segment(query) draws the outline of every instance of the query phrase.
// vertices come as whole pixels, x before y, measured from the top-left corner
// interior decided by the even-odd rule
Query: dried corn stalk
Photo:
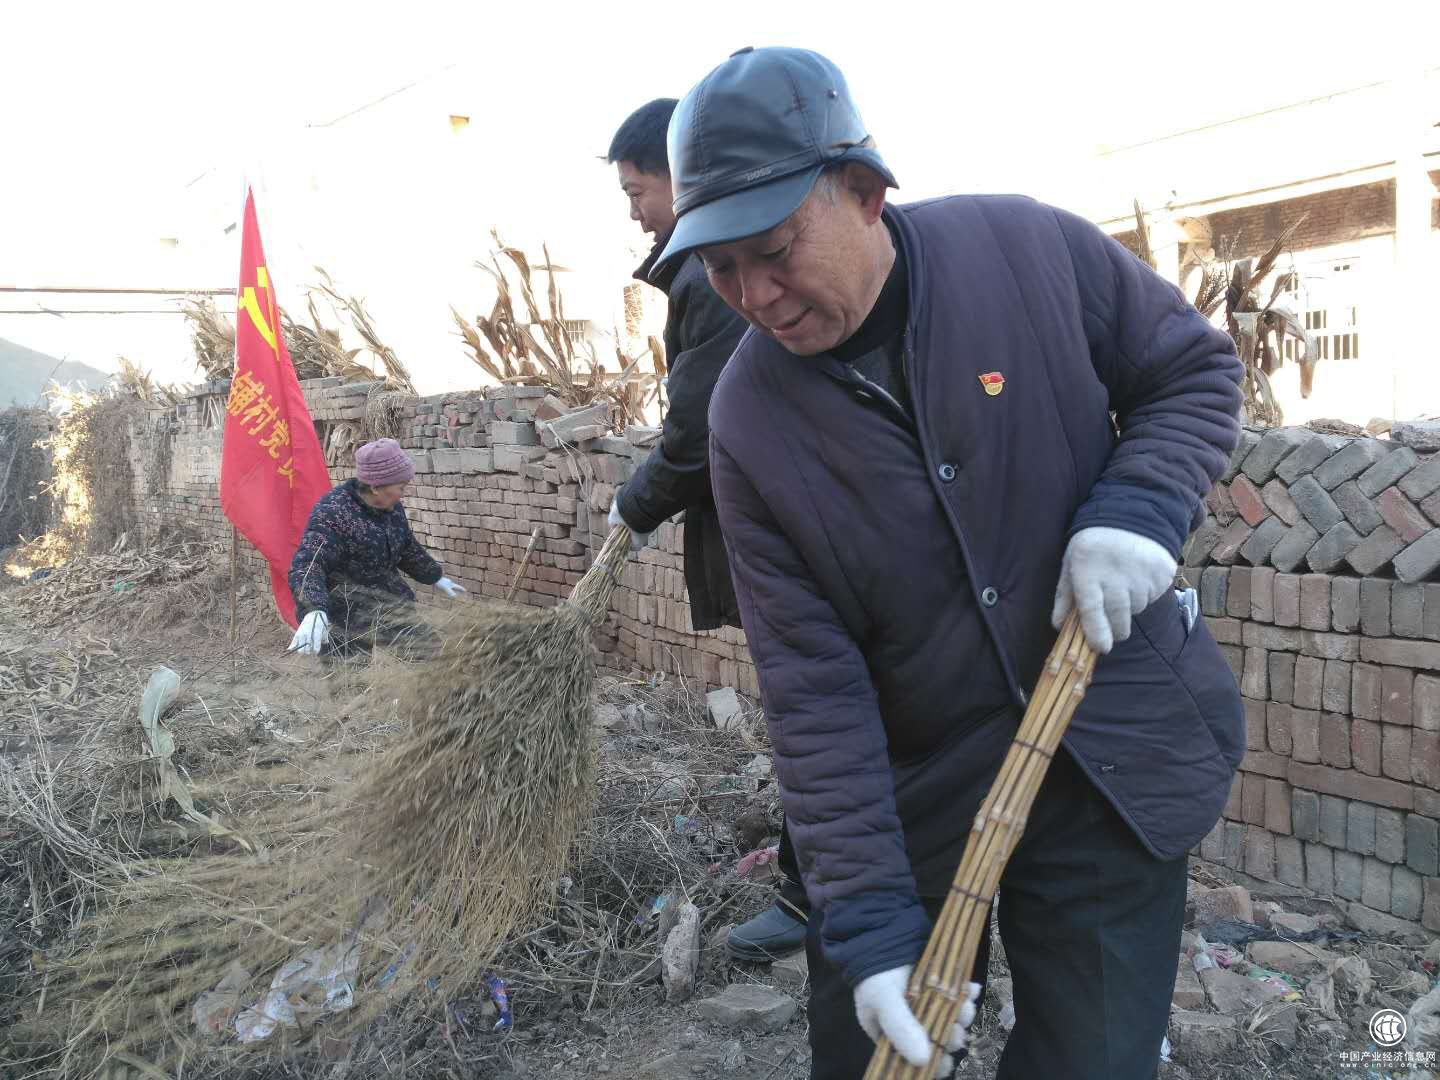
[[[472,323],[451,307],[461,337],[473,360],[496,382],[543,386],[573,409],[604,399],[612,405],[612,423],[616,429],[645,422],[645,410],[657,400],[666,370],[662,346],[651,337],[648,350],[632,357],[617,348],[618,374],[610,376],[589,342],[578,348],[566,329],[563,296],[555,280],[556,269],[546,246],[542,246],[544,262],[534,266],[524,252],[503,242],[496,231],[491,232],[496,246],[488,261],[475,264],[493,278],[497,297],[489,316],[477,315]],[[533,272],[545,271],[547,294],[544,309],[536,295]],[[640,369],[647,352],[653,359],[653,373]]]

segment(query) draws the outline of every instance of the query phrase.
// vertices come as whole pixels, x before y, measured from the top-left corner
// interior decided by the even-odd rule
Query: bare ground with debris
[[[734,963],[723,949],[726,932],[770,903],[770,885],[737,877],[736,862],[778,827],[779,811],[760,714],[750,708],[727,730],[716,729],[700,692],[682,682],[613,673],[602,678],[595,714],[601,788],[596,812],[553,899],[494,966],[512,994],[513,1030],[498,1033],[482,972],[408,1025],[381,1021],[354,1041],[327,1039],[323,1025],[299,1032],[281,1052],[264,1059],[221,1047],[190,1058],[183,1072],[222,1078],[397,1076],[459,1080],[612,1077],[799,1079],[809,1075],[804,981],[792,967]],[[17,815],[13,788],[0,818],[0,1027],[0,1077],[86,1075],[36,1047],[32,1029],[46,958],[105,897],[86,880],[89,862],[215,851],[224,842],[179,825],[176,804],[155,801],[134,718],[141,687],[154,666],[164,663],[182,675],[184,693],[165,719],[176,740],[176,762],[204,808],[227,821],[243,821],[248,807],[231,795],[207,799],[216,778],[277,763],[304,764],[311,740],[342,736],[363,747],[378,737],[375,715],[400,662],[383,656],[367,666],[330,668],[282,654],[287,637],[264,596],[250,591],[241,601],[241,641],[230,645],[220,571],[209,565],[118,592],[110,580],[88,579],[77,599],[54,582],[0,586],[0,770],[13,780],[35,761],[45,762],[44,808]],[[1280,910],[1310,917],[1337,936],[1305,943],[1323,956],[1318,967],[1295,979],[1301,997],[1244,1008],[1198,979],[1182,978],[1185,1012],[1212,1015],[1200,1039],[1182,1017],[1172,1026],[1173,1056],[1158,1072],[1166,1080],[1246,1076],[1302,1079],[1365,1074],[1343,1068],[1341,1052],[1374,1050],[1367,1027],[1375,1010],[1389,1006],[1405,1014],[1433,984],[1437,952],[1424,941],[1387,941],[1347,928],[1339,909],[1308,897],[1276,895],[1273,912],[1257,894],[1247,914],[1266,930]],[[992,1077],[1007,1034],[1001,1015],[1010,993],[1003,949],[992,950],[991,986],[959,1076]],[[700,945],[692,992],[678,994],[661,979],[660,934],[687,900],[698,908]],[[711,1001],[736,984],[771,991],[749,1017],[723,1022]],[[1196,869],[1192,925],[1204,933],[1215,913],[1202,895],[1228,884]],[[157,1073],[143,1060],[108,1063],[101,1075],[127,1080]],[[62,607],[67,617],[48,625],[45,613]],[[1192,956],[1181,950],[1176,963],[1193,972]],[[1329,971],[1330,992],[1310,986]]]

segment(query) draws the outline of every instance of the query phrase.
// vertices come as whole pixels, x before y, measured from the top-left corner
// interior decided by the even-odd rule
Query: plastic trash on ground
[[[494,1026],[495,1031],[503,1032],[511,1029],[513,1021],[507,987],[502,978],[490,976],[485,981],[498,1011],[498,1018]]]
[[[756,881],[762,882],[771,880],[778,876],[778,845],[752,851],[739,860],[735,868],[738,877],[751,877]]]
[[[234,1023],[241,1042],[255,1042],[267,1038],[280,1026],[297,1027],[302,1019],[318,1014],[346,1010],[353,1005],[354,984],[359,968],[359,943],[347,942],[305,952],[286,963],[275,975],[269,991],[261,1002],[240,1014]]]
[[[219,1035],[226,1031],[241,1008],[240,997],[252,975],[237,961],[232,961],[221,980],[213,990],[206,991],[199,996],[192,1007],[192,1018],[196,1027],[202,1034]]]

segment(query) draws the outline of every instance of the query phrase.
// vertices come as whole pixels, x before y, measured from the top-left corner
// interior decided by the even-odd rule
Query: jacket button
[[[948,483],[952,482],[956,478],[957,472],[956,468],[951,463],[945,463],[940,465],[937,471],[940,478],[943,482]]]
[[[981,601],[984,606],[989,607],[993,607],[998,603],[999,595],[997,590],[993,586],[984,588],[981,594]]]

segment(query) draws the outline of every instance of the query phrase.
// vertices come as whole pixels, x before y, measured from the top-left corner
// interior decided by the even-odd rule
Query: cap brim
[[[699,248],[734,242],[766,231],[778,225],[799,208],[813,187],[824,166],[818,166],[762,185],[743,189],[693,208],[678,218],[667,245],[653,266],[650,276],[653,281],[663,267]]]

